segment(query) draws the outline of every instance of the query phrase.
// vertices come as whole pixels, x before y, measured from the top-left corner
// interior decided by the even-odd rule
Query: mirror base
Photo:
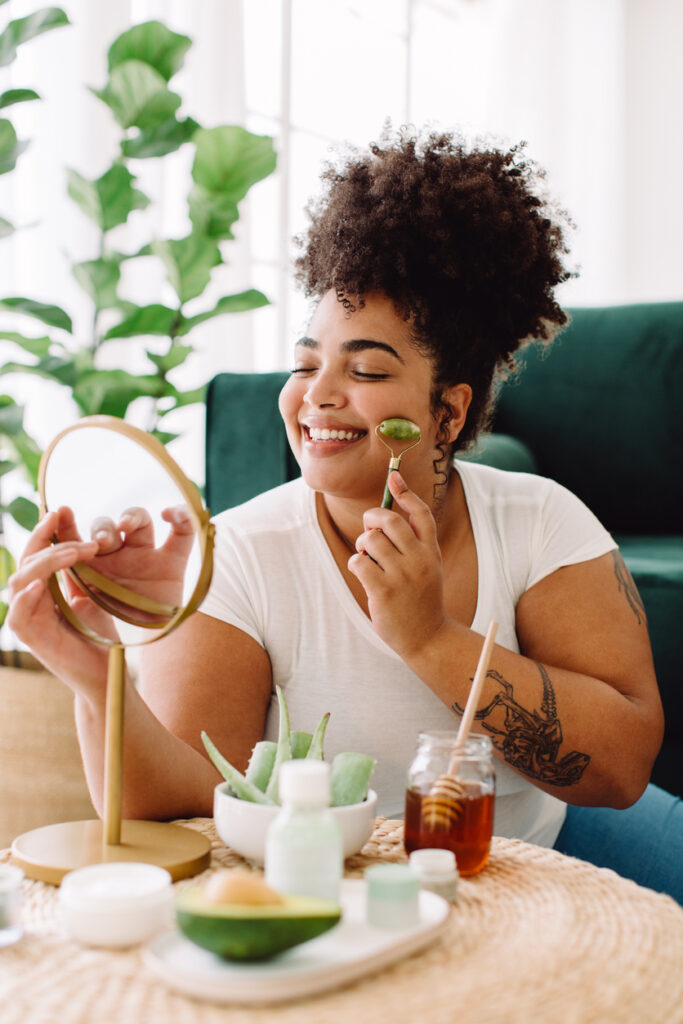
[[[108,846],[103,839],[103,823],[99,820],[87,820],[49,825],[28,832],[16,838],[12,844],[12,862],[21,867],[29,878],[57,885],[67,872],[87,865],[108,862],[143,862],[160,866],[169,871],[174,882],[194,875],[210,866],[210,840],[200,832],[178,825],[154,821],[124,820],[121,824],[121,844]]]

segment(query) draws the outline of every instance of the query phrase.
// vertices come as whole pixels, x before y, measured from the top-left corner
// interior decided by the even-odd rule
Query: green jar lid
[[[365,872],[368,900],[382,900],[405,901],[413,900],[417,896],[419,889],[419,879],[415,872],[408,865],[398,864],[380,864],[367,868]]]

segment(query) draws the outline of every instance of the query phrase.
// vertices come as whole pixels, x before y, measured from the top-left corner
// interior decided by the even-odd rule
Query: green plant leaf
[[[163,24],[156,20],[149,20],[126,31],[115,40],[108,52],[108,63],[109,71],[130,60],[136,60],[151,65],[167,82],[181,68],[187,51],[192,46],[192,41],[189,37],[172,32]]]
[[[276,167],[276,156],[271,138],[267,136],[258,136],[239,126],[219,126],[214,128],[198,130],[195,136],[196,153],[192,168],[193,181],[211,193],[216,193],[226,196],[237,204],[247,193],[252,185],[271,174]]]
[[[197,388],[182,392],[174,388],[172,390],[172,394],[175,402],[171,408],[165,410],[159,415],[164,416],[173,411],[181,407],[205,401],[206,395],[207,385],[203,385]]]
[[[4,218],[0,217],[0,239],[7,237],[14,233],[16,229],[11,223]]]
[[[160,304],[153,304],[146,306],[138,307],[117,325],[108,330],[105,336],[105,340],[150,335],[171,335],[175,333],[177,325],[183,323],[183,318],[178,311]]]
[[[14,558],[10,551],[4,546],[0,546],[0,588],[6,585],[9,578],[16,570],[16,563]]]
[[[165,432],[155,429],[150,433],[165,446],[180,436],[178,433]]]
[[[78,376],[78,372],[73,359],[49,355],[34,364],[21,363],[8,361],[0,365],[0,376],[15,373],[26,373],[48,379],[70,387],[74,384]]]
[[[189,215],[195,232],[205,235],[216,240],[233,240],[234,236],[231,229],[233,224],[240,218],[237,203],[222,194],[210,192],[201,186],[194,184],[191,189],[188,196],[188,203]]]
[[[104,89],[91,91],[108,105],[119,125],[125,129],[135,126],[144,130],[162,124],[172,117],[181,103],[181,97],[169,89],[164,78],[151,66],[138,60],[129,60],[113,68],[108,82]]]
[[[149,199],[139,190],[133,187],[134,176],[121,163],[116,163],[97,180],[86,179],[74,170],[67,170],[68,193],[86,215],[104,232],[126,222],[131,212],[137,209],[144,209],[149,203]]]
[[[16,460],[2,459],[4,460],[0,460],[0,477],[1,477],[12,471],[17,468],[18,464]]]
[[[181,305],[202,294],[209,282],[213,268],[222,263],[220,250],[214,241],[194,233],[180,239],[154,241],[151,246],[152,252],[160,258],[165,265],[169,282],[175,291]]]
[[[105,257],[100,259],[81,262],[73,265],[72,270],[74,276],[83,289],[89,294],[95,305],[97,311],[110,308],[116,308],[120,302],[117,293],[120,276],[120,260],[116,257]]]
[[[21,88],[7,90],[0,95],[0,108],[2,108],[19,103],[32,101],[41,99],[39,94],[31,89]]]
[[[15,400],[7,395],[0,395],[0,435],[12,437],[19,433],[23,428],[23,407],[17,404]]]
[[[12,342],[18,345],[23,349],[33,355],[40,357],[47,355],[52,343],[48,336],[37,337],[28,337],[15,332],[0,331],[0,339]]]
[[[167,353],[159,355],[146,349],[146,355],[154,365],[158,368],[161,373],[166,374],[184,362],[189,355],[193,353],[194,349],[192,345],[182,345],[174,342]]]
[[[9,605],[4,601],[0,601],[0,626],[4,625],[9,609]]]
[[[146,396],[155,398],[160,397],[163,390],[163,381],[156,375],[136,376],[122,370],[94,370],[80,376],[73,389],[73,398],[86,415],[105,414],[123,418],[131,402],[140,397]]]
[[[0,300],[0,308],[12,312],[30,316],[50,326],[65,330],[70,333],[73,329],[71,319],[65,311],[58,306],[44,303],[23,297],[7,297]]]
[[[177,150],[180,146],[189,141],[200,126],[191,116],[180,121],[173,117],[163,123],[140,132],[136,136],[122,141],[121,146],[122,155],[128,159],[132,158],[141,159],[160,157]]]
[[[23,496],[19,496],[13,500],[4,508],[18,524],[27,530],[33,530],[39,520],[39,510],[36,504]]]
[[[12,123],[6,119],[0,119],[0,174],[7,173],[14,169],[18,158],[27,147],[28,143],[19,141]]]
[[[68,17],[61,9],[54,7],[42,9],[26,17],[10,21],[0,36],[0,66],[5,66],[15,60],[17,47],[38,35],[55,28],[70,24]]]
[[[267,297],[261,292],[255,289],[250,289],[233,295],[225,296],[218,300],[214,308],[191,317],[185,318],[181,329],[177,332],[179,336],[187,334],[190,330],[198,324],[221,315],[246,311],[262,307],[269,304]]]
[[[37,489],[39,468],[42,454],[42,452],[36,441],[22,428],[11,440],[17,454],[18,460],[23,467],[29,480],[35,489]]]

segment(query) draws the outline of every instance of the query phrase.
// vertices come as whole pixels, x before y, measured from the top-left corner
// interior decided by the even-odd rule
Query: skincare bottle
[[[341,830],[330,810],[330,767],[326,762],[300,759],[282,763],[279,776],[279,792],[282,809],[268,828],[265,850],[265,876],[267,884],[281,893],[305,895],[338,902],[343,866]]]

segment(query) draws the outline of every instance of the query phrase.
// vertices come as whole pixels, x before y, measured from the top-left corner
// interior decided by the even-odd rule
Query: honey
[[[483,869],[488,859],[493,827],[494,795],[490,788],[485,789],[477,782],[465,782],[457,801],[458,810],[443,818],[435,818],[431,813],[423,813],[423,801],[430,789],[409,788],[406,793],[404,832],[404,843],[406,851],[410,853],[416,849],[439,848],[451,850],[455,855],[459,874],[463,876],[474,875]]]

